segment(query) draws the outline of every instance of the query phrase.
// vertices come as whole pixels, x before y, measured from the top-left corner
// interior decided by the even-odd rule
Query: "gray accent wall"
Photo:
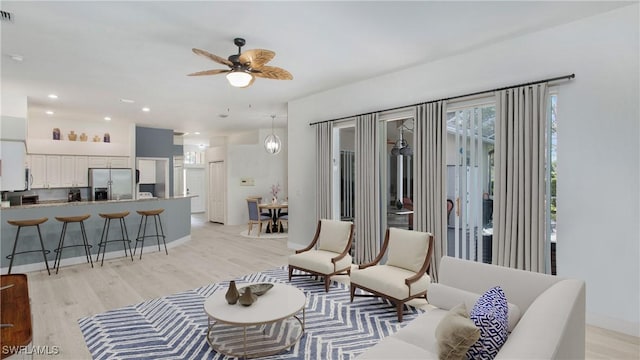
[[[147,157],[168,158],[169,174],[169,195],[173,197],[173,185],[174,181],[173,166],[173,156],[179,156],[183,155],[183,145],[174,145],[174,131],[171,129],[163,129],[142,127],[136,126],[136,152],[135,157]]]

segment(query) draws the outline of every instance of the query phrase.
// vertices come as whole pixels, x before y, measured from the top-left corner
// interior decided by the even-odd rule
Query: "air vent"
[[[1,20],[4,21],[13,21],[13,17],[11,13],[5,11],[1,11],[0,9]]]

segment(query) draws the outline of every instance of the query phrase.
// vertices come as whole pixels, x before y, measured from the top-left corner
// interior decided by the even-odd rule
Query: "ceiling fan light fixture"
[[[413,149],[409,146],[407,145],[399,150],[400,155],[407,156],[412,156],[413,154]]]
[[[245,71],[241,70],[235,70],[228,73],[226,77],[230,84],[235,87],[247,87],[251,82],[254,76]]]

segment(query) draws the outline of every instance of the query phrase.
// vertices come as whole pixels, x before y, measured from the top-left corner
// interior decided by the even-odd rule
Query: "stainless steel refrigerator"
[[[126,168],[89,168],[89,183],[91,188],[90,193],[92,200],[118,200],[133,199],[133,174],[132,169]]]

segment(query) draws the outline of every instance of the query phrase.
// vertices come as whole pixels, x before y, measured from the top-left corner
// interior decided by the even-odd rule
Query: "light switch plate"
[[[240,179],[240,185],[243,186],[255,186],[255,179],[253,178],[244,178],[244,177]]]

